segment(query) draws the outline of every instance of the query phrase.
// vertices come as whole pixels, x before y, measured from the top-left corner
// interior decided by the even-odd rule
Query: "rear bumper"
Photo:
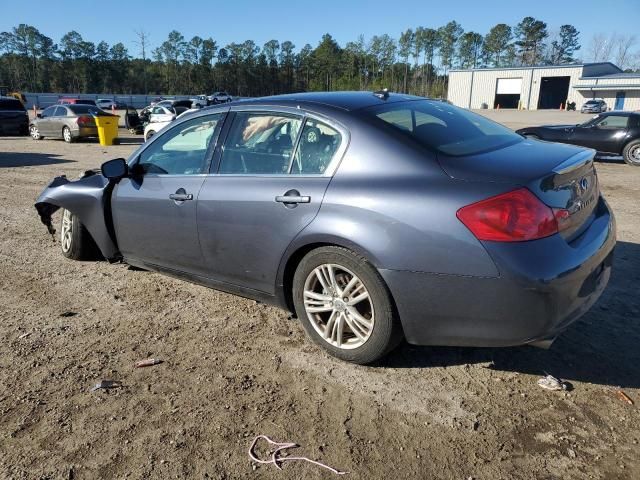
[[[71,130],[71,133],[74,138],[85,137],[97,137],[98,135],[97,127],[75,127],[77,128]]]
[[[615,243],[615,220],[606,203],[601,198],[600,213],[589,228],[579,237],[569,244],[559,235],[531,242],[513,243],[485,242],[485,247],[500,271],[499,277],[489,278],[458,276],[388,270],[380,270],[394,298],[407,340],[411,344],[470,346],[509,346],[529,343],[555,336],[588,311],[601,295],[609,281]]]

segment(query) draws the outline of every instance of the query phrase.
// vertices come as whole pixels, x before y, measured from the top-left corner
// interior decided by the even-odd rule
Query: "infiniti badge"
[[[588,177],[583,177],[580,181],[580,186],[583,192],[586,191],[589,186],[589,182],[587,178]]]

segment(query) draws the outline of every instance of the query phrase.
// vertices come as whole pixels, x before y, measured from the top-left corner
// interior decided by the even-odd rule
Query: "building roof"
[[[583,68],[583,77],[588,78],[604,75],[614,75],[623,73],[619,67],[610,62],[592,62],[590,63],[580,63],[557,65],[540,65],[528,66],[506,67],[477,68],[469,69],[452,69],[448,72],[469,72],[473,71],[477,72],[488,71],[513,70],[551,69],[568,68]]]
[[[623,72],[619,73],[601,75],[596,77],[581,77],[581,79],[584,78],[591,78],[608,79],[627,78],[631,79],[636,78],[640,78],[640,72]]]

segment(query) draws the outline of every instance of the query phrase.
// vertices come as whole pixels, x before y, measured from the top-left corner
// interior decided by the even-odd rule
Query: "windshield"
[[[465,156],[498,149],[522,141],[522,137],[505,127],[482,116],[442,102],[424,101],[400,102],[363,110],[371,114],[378,120],[387,125],[392,127],[426,147],[451,156]]]

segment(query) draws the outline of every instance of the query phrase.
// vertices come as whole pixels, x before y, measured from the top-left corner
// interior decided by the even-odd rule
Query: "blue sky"
[[[22,23],[32,24],[57,42],[64,33],[75,29],[87,40],[97,42],[104,40],[111,44],[121,41],[129,48],[130,54],[138,55],[134,30],[144,29],[149,35],[152,48],[158,46],[172,29],[178,30],[188,39],[195,35],[214,38],[220,46],[252,38],[260,46],[269,39],[291,40],[299,50],[306,42],[315,47],[323,33],[329,33],[343,45],[362,33],[368,38],[375,34],[387,33],[397,38],[402,30],[419,26],[436,28],[455,18],[466,31],[472,30],[484,34],[496,23],[517,24],[524,16],[533,16],[547,23],[549,30],[557,29],[561,24],[572,23],[581,32],[582,52],[588,49],[592,34],[600,32],[638,33],[637,23],[640,18],[640,0],[529,0],[525,1],[469,0],[433,1],[429,0],[385,1],[374,0],[364,1],[335,0],[278,2],[237,0],[220,2],[197,0],[184,1],[168,0],[102,0],[32,0],[22,5],[4,5],[0,19],[0,32]]]

